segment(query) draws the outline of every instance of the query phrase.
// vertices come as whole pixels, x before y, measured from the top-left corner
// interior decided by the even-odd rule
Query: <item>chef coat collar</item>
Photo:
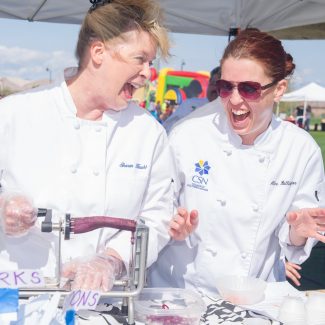
[[[234,146],[238,148],[241,147],[254,147],[257,149],[263,150],[265,152],[270,152],[270,153],[274,151],[274,146],[278,141],[278,137],[275,138],[273,135],[280,125],[281,121],[273,115],[270,124],[266,130],[256,138],[252,146],[247,146],[242,144],[242,138],[236,133],[234,131],[229,124],[226,114],[224,110],[219,110],[219,114],[215,117],[214,122],[223,135],[225,141]]]
[[[271,122],[266,130],[255,139],[254,144],[255,145],[257,146],[262,145],[267,145],[267,143],[272,142],[272,135],[279,125],[280,123],[281,122],[277,120],[273,114]]]
[[[72,117],[77,118],[77,109],[75,105],[69,90],[68,89],[67,83],[66,81],[72,78],[76,75],[78,71],[78,67],[70,67],[65,69],[63,74],[61,75],[61,79],[60,81],[63,91],[64,98],[66,102],[67,105],[64,107],[67,108],[64,115],[68,117]],[[108,110],[103,113],[101,122],[106,122],[112,119],[117,122],[121,115],[121,111]]]

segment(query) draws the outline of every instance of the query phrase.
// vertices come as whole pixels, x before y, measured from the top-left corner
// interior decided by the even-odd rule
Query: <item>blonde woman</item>
[[[150,75],[150,66],[158,51],[164,57],[168,57],[169,45],[167,33],[162,24],[161,10],[154,0],[91,0],[91,7],[85,17],[80,30],[76,51],[79,67],[66,69],[61,80],[50,87],[8,97],[2,100],[0,106],[0,136],[1,140],[0,157],[2,224],[0,243],[0,257],[2,268],[38,268],[48,275],[55,272],[55,261],[53,247],[56,237],[41,232],[35,225],[35,207],[50,208],[61,213],[69,212],[74,216],[106,215],[137,220],[140,215],[150,228],[148,265],[155,260],[159,251],[169,241],[168,222],[172,215],[172,186],[171,177],[172,165],[165,131],[149,114],[130,100],[135,90],[143,86]],[[117,233],[109,228],[78,235],[72,240],[63,242],[62,258],[65,263],[63,270],[64,275],[74,280],[73,288],[109,290],[112,286],[114,278],[122,274],[129,257],[129,234]],[[182,230],[177,224],[173,234],[180,235]]]

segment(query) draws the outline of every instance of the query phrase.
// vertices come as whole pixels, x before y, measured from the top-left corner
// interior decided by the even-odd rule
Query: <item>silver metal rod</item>
[[[139,223],[136,232],[135,248],[131,257],[132,266],[129,275],[133,278],[114,280],[114,286],[124,287],[125,291],[113,291],[101,293],[101,298],[121,298],[127,301],[128,306],[128,324],[135,324],[135,317],[134,298],[139,295],[145,285],[148,244],[149,228],[143,224]],[[20,298],[26,298],[46,293],[50,294],[54,292],[60,292],[61,296],[65,297],[71,293],[71,291],[66,290],[52,284],[50,287],[37,289],[33,288],[29,289],[20,289],[19,294]],[[61,260],[61,232],[60,230],[59,239],[59,248],[58,259]],[[54,228],[62,230],[62,224]],[[58,266],[58,271],[61,271]]]

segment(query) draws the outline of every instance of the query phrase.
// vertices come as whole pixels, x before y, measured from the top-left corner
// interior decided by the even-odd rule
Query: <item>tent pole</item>
[[[34,19],[35,17],[45,4],[47,1],[48,0],[44,0],[38,7],[34,12],[31,17],[27,18],[28,21],[34,21]]]

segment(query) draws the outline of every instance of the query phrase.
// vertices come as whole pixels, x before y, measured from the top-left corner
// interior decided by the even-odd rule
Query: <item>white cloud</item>
[[[311,68],[305,68],[301,69],[297,68],[295,71],[291,80],[292,88],[295,89],[299,88],[306,85],[307,84],[315,81],[315,71]]]
[[[51,53],[33,50],[17,47],[10,47],[0,46],[0,77],[19,77],[25,79],[33,80],[49,78],[49,72],[54,77],[66,67],[76,65],[76,60],[73,53],[69,53],[62,51],[56,51]],[[46,71],[47,67],[50,71]]]
[[[0,63],[1,65],[6,64],[19,64],[31,62],[39,60],[43,60],[46,58],[46,54],[32,50],[16,47],[9,48],[4,46],[0,46]]]

